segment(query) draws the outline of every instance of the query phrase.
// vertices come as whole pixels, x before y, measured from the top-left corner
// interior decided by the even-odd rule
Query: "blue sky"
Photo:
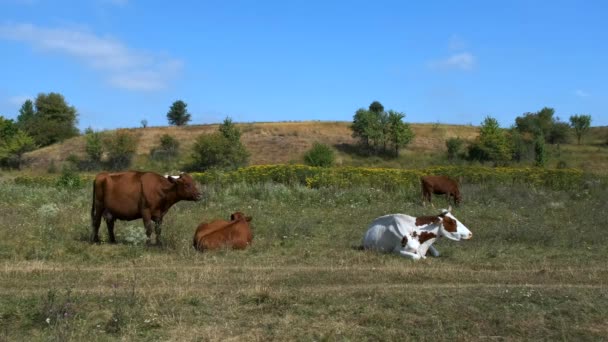
[[[565,122],[572,114],[591,114],[593,126],[608,125],[608,20],[608,1],[370,1],[304,0],[282,1],[183,1],[97,0],[84,1],[0,0],[0,115],[15,119],[22,102],[42,92],[61,92],[78,110],[80,128],[109,129],[119,127],[138,127],[143,119],[154,126],[167,124],[166,114],[171,103],[179,98],[187,103],[193,119],[191,124],[218,123],[228,115],[238,122],[302,120],[328,120],[351,121],[355,111],[377,99],[388,109],[404,112],[408,122],[479,124],[487,114],[498,119],[503,127],[511,126],[516,116],[548,106]]]

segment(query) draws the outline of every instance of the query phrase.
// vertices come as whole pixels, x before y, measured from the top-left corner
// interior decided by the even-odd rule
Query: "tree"
[[[353,122],[351,126],[351,130],[353,131],[353,137],[361,139],[359,140],[365,148],[369,148],[371,139],[376,138],[378,134],[375,130],[378,126],[378,116],[373,112],[362,108],[357,110],[353,118]]]
[[[198,137],[193,147],[192,162],[188,169],[195,170],[205,171],[211,169],[234,169],[247,165],[249,153],[240,140],[241,132],[232,122],[231,118],[226,118],[222,124],[218,127],[218,131],[211,134],[203,134]]]
[[[406,146],[413,139],[413,133],[407,124],[402,122],[402,120],[405,114],[390,110],[388,112],[384,111],[384,107],[379,102],[374,101],[367,110],[363,108],[358,109],[353,118],[353,122],[351,126],[353,133],[353,137],[358,138],[361,144],[366,151],[374,153],[384,153],[388,152],[398,157],[399,148]]]
[[[556,122],[553,117],[555,111],[553,108],[545,107],[535,113],[525,113],[521,116],[515,119],[515,126],[518,131],[522,133],[531,133],[534,137],[542,135],[548,139],[553,126]]]
[[[35,114],[34,105],[32,101],[28,99],[23,104],[19,111],[19,114],[17,118],[17,122],[20,129],[25,130],[27,129],[28,124],[32,122],[32,121],[35,117]]]
[[[191,116],[187,109],[187,104],[181,100],[176,100],[171,106],[167,114],[167,119],[171,125],[182,126],[187,124],[191,120]]]
[[[304,160],[306,164],[311,166],[326,167],[330,167],[334,164],[335,156],[334,152],[328,145],[316,142],[315,142],[310,150],[308,150],[304,156]]]
[[[36,146],[34,140],[17,126],[13,121],[0,116],[0,166],[16,168],[20,168],[22,160],[22,155],[27,152],[33,150]]]
[[[373,101],[369,106],[369,108],[368,108],[370,112],[378,114],[384,112],[384,107],[380,102],[376,101]]]
[[[559,147],[559,144],[567,143],[569,139],[570,135],[570,131],[571,129],[569,124],[565,122],[561,122],[558,118],[553,124],[553,125],[546,140],[551,144],[557,144]]]
[[[458,138],[450,138],[446,140],[447,156],[448,160],[453,160],[457,158],[461,152],[464,141],[460,138],[456,137]]]
[[[587,133],[590,127],[591,123],[591,115],[574,115],[570,117],[570,121],[571,125],[574,130],[579,145],[580,145],[582,136]]]
[[[474,160],[483,161],[493,161],[495,165],[502,165],[508,162],[512,158],[509,142],[503,130],[499,126],[498,121],[494,118],[487,116],[479,129],[479,135],[474,143],[469,146],[469,158]]]
[[[102,136],[100,132],[88,131],[85,135],[85,151],[87,155],[88,159],[92,164],[96,164],[98,165],[101,161],[103,153],[103,141]]]
[[[126,169],[130,166],[137,147],[138,140],[138,136],[126,129],[116,130],[114,133],[105,136],[103,141],[104,149],[107,153],[107,168],[114,170],[122,170]]]
[[[47,94],[40,93],[34,101],[34,108],[32,108],[31,101],[27,100],[20,109],[20,113],[17,119],[17,125],[33,138],[36,143],[41,146],[47,146],[74,136],[79,134],[78,128],[76,127],[78,114],[75,107],[69,105],[61,94],[52,92]]]
[[[396,158],[399,154],[399,149],[409,144],[412,140],[414,136],[413,132],[410,128],[409,124],[403,122],[402,120],[405,116],[405,114],[391,110],[389,110],[387,118],[388,123],[387,126],[388,127],[387,131],[388,139],[392,145]]]
[[[229,140],[234,142],[238,142],[240,141],[241,133],[240,131],[235,125],[230,117],[227,117],[219,127],[219,132],[225,137]]]
[[[159,145],[151,149],[150,154],[151,158],[155,160],[169,160],[176,159],[179,153],[179,148],[180,144],[178,140],[169,134],[165,134],[160,137]]]
[[[535,156],[535,162],[536,166],[543,167],[544,167],[547,161],[547,155],[545,147],[545,140],[542,135],[540,135],[535,138],[534,144]]]

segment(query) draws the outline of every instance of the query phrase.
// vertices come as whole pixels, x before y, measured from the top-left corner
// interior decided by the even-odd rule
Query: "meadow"
[[[201,202],[180,202],[165,216],[162,247],[146,247],[141,221],[117,222],[117,244],[89,244],[91,186],[73,188],[20,184],[5,180],[0,186],[0,341],[112,341],[117,340],[166,341],[246,340],[250,341],[289,340],[413,340],[603,340],[608,334],[608,236],[605,232],[605,217],[608,189],[605,182],[587,182],[579,188],[563,190],[519,183],[507,185],[490,182],[466,182],[462,185],[463,203],[453,214],[473,231],[474,239],[458,243],[441,239],[436,245],[443,256],[414,262],[399,257],[355,250],[372,218],[389,213],[406,213],[417,216],[434,214],[438,209],[422,206],[418,187],[400,187],[391,190],[356,186],[341,188],[264,183],[208,184],[201,186],[205,196]],[[199,253],[192,248],[192,235],[199,222],[226,217],[236,209],[253,216],[254,242],[248,250]],[[444,206],[445,198],[434,198],[437,208]],[[108,239],[103,224],[102,241]]]

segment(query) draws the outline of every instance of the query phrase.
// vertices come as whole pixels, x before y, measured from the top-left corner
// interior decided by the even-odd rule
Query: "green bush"
[[[107,160],[105,162],[108,169],[115,170],[122,170],[126,169],[130,166],[136,150],[138,141],[138,136],[134,133],[124,129],[122,130],[118,130],[111,134],[104,137],[103,144],[108,156]]]
[[[333,166],[335,159],[335,154],[331,147],[325,144],[315,142],[310,150],[305,153],[304,158],[305,163],[310,166],[329,167]]]
[[[450,138],[446,140],[447,156],[449,161],[450,160],[458,159],[461,153],[464,142],[462,139],[458,138]]]
[[[191,161],[185,169],[192,170],[197,170],[204,171],[214,169],[232,170],[246,165],[249,155],[245,148],[240,141],[236,142],[230,140],[220,133],[216,132],[211,134],[203,134],[197,138],[193,147],[193,152],[191,156]]]
[[[165,134],[160,137],[159,145],[155,147],[150,150],[150,158],[153,160],[162,161],[166,161],[175,159],[178,157],[180,144],[178,140],[169,134]]]

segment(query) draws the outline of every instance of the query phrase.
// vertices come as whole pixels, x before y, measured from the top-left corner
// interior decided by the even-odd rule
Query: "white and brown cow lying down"
[[[225,247],[236,249],[244,249],[252,242],[253,236],[250,224],[252,217],[246,216],[240,212],[235,212],[230,217],[230,221],[222,220],[218,220],[208,223],[201,223],[198,227],[194,235],[193,242],[193,246],[200,251],[210,250]]]
[[[444,209],[436,216],[413,217],[408,215],[400,214],[392,214],[379,217],[374,220],[370,225],[363,239],[363,249],[374,250],[387,253],[393,252],[405,257],[417,260],[422,258],[426,258],[426,254],[429,249],[434,256],[440,255],[432,245],[438,237],[445,237],[451,240],[457,241],[472,238],[472,232],[466,227],[451,214],[451,206],[448,210]]]

